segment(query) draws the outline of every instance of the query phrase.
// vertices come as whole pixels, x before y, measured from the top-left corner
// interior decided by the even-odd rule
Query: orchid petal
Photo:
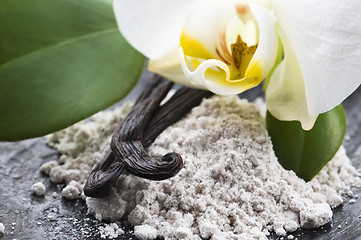
[[[284,60],[277,66],[269,80],[269,83],[266,89],[266,97],[267,109],[273,116],[282,121],[290,121],[297,120],[301,122],[303,129],[309,130],[313,127],[318,115],[310,115],[308,109],[306,98],[305,87],[302,73],[296,58],[289,43],[280,31],[280,37],[284,40],[283,45],[285,53]]]
[[[148,69],[150,71],[158,74],[176,83],[189,87],[196,88],[196,85],[189,81],[185,75],[182,69],[181,63],[180,62],[178,46],[172,50],[166,55],[160,59],[151,59],[149,60]]]
[[[219,56],[220,51],[225,50],[226,46],[225,38],[226,34],[225,30],[230,19],[237,16],[234,5],[232,0],[200,0],[190,9],[185,19],[179,45],[183,48],[185,55],[197,58],[210,59],[219,59],[223,56]]]
[[[305,100],[307,103],[308,115],[316,115],[330,110],[338,105],[356,89],[361,82],[361,15],[359,12],[361,8],[361,1],[357,0],[332,1],[312,0],[273,0],[273,8],[278,19],[279,27],[284,34],[281,38],[282,42],[286,39],[292,47],[291,51],[294,51],[294,56],[297,61],[304,80],[305,94]],[[284,67],[292,67],[287,59]],[[288,75],[286,81],[294,81]],[[288,54],[285,49],[285,61]],[[290,73],[290,70],[283,71]]]
[[[194,0],[173,0],[169,1],[155,0],[114,0],[113,5],[116,19],[121,32],[123,35],[132,46],[148,58],[157,59],[164,56],[175,47],[179,45],[179,40],[183,23],[188,10],[196,1]]]
[[[181,65],[184,73],[187,78],[188,79],[197,86],[204,87],[217,94],[222,95],[229,95],[226,93],[233,94],[231,95],[237,94],[237,89],[233,87],[233,84],[225,84],[223,78],[230,79],[230,72],[228,66],[223,62],[219,60],[213,59],[206,60],[199,64],[195,71],[191,72],[188,67],[186,61],[182,48],[180,48],[181,61]],[[206,76],[207,69],[211,71],[208,77],[209,77],[213,80],[209,80]],[[215,71],[218,67],[221,71]],[[224,92],[224,89],[226,89],[229,91]]]
[[[276,60],[278,49],[279,40],[274,28],[274,23],[276,22],[276,18],[271,11],[257,5],[251,4],[250,7],[257,22],[259,29],[259,41],[257,49],[249,65],[245,74],[246,78],[257,77],[262,81],[267,75],[272,68]]]

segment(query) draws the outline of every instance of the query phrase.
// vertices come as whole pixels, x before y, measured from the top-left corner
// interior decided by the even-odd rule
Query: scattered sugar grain
[[[58,162],[54,160],[47,162],[43,164],[40,168],[41,172],[42,172],[47,175],[49,175],[52,168],[56,166],[58,166]]]
[[[67,185],[62,191],[62,196],[67,199],[70,200],[78,199],[80,197],[81,193],[77,187],[69,185]]]
[[[265,108],[234,97],[215,97],[202,101],[200,106],[195,108],[183,119],[167,129],[159,136],[148,150],[151,155],[165,154],[171,151],[179,152],[184,160],[184,168],[173,178],[162,181],[151,181],[124,174],[119,178],[110,196],[103,199],[86,198],[88,213],[100,220],[114,221],[123,218],[135,227],[135,233],[141,239],[153,239],[159,236],[170,239],[198,239],[202,237],[209,237],[213,239],[266,239],[272,231],[284,237],[287,232],[294,232],[298,227],[312,228],[320,226],[330,221],[332,217],[332,209],[343,202],[341,194],[352,194],[350,186],[361,186],[359,174],[351,164],[343,147],[313,180],[307,183],[297,177],[294,172],[283,169],[275,157],[270,139],[265,128],[265,121],[259,112]],[[65,181],[66,172],[74,169],[80,171],[80,178],[72,179],[83,186],[92,168],[102,157],[109,147],[110,137],[118,122],[129,112],[131,105],[127,103],[123,107],[93,116],[92,121],[82,122],[48,137],[48,141],[62,153],[61,160],[63,164],[50,169],[50,178],[56,181]]]
[[[115,223],[109,223],[111,224],[107,224],[103,227],[104,226],[99,227],[99,232],[101,236],[102,239],[113,239],[118,237],[124,234],[125,232]]]
[[[0,234],[4,234],[5,232],[5,228],[3,224],[3,223],[0,222]]]
[[[149,225],[145,224],[143,225],[135,226],[134,229],[134,235],[138,238],[144,240],[151,240],[156,239],[158,235],[158,230],[153,227]]]
[[[71,180],[67,186],[62,190],[62,196],[67,199],[69,200],[73,200],[79,198],[83,190],[83,185],[76,181],[72,180]]]
[[[46,189],[43,183],[42,182],[38,182],[34,184],[31,187],[31,191],[34,195],[39,196],[43,196],[45,194],[46,190]]]
[[[50,179],[53,183],[62,183],[64,180],[64,174],[65,174],[63,170],[63,167],[61,166],[56,166],[52,168],[51,168],[49,173]]]

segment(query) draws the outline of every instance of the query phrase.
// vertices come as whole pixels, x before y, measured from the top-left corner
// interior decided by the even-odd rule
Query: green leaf
[[[123,98],[135,85],[138,80],[144,64],[144,57],[133,49],[119,33],[113,13],[111,0],[0,0],[0,141],[12,141],[41,136],[62,129],[99,111],[113,104]]]
[[[341,145],[346,131],[346,116],[342,106],[340,105],[330,111],[319,115],[313,128],[308,131],[302,129],[300,122],[296,121],[280,121],[267,112],[266,121],[268,132],[271,138],[276,156],[283,167],[288,170],[292,170],[300,177],[309,182],[322,168],[328,162],[332,159]]]

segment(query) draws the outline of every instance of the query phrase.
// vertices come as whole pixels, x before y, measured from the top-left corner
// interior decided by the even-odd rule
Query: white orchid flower
[[[118,25],[123,35],[133,47],[150,59],[148,69],[183,85],[207,89],[217,94],[226,95],[238,94],[257,85],[265,79],[275,64],[280,47],[283,47],[283,58],[273,71],[266,88],[267,109],[279,120],[299,120],[305,130],[311,129],[318,115],[331,109],[338,105],[354,91],[361,84],[361,0],[328,1],[314,0],[160,0],[114,0],[114,9]]]

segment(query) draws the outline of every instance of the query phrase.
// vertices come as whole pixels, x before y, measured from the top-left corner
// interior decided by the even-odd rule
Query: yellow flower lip
[[[215,59],[216,57],[208,51],[204,45],[197,39],[192,37],[184,31],[183,31],[180,38],[180,45],[183,49],[185,55],[191,57],[195,58],[208,59]]]

